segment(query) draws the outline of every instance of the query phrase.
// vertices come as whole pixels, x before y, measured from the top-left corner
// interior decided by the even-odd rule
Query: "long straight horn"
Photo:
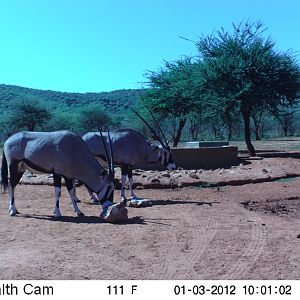
[[[110,166],[112,173],[112,174],[113,179],[115,174],[114,171],[114,158],[112,144],[110,134],[108,130],[109,145],[110,147]]]
[[[157,138],[162,145],[164,145],[162,141],[158,135],[155,131],[143,117],[137,112],[133,109],[131,107],[131,109],[145,124],[152,132],[156,138]]]
[[[110,163],[108,152],[105,140],[104,139],[102,131],[99,127],[98,130],[100,134],[101,138],[104,148],[105,152],[106,160],[108,164],[108,168],[109,174],[111,174]]]
[[[155,124],[162,136],[164,140],[165,144],[165,145],[162,146],[168,147],[168,142],[159,124],[152,113],[149,109],[147,109],[149,113],[154,121]]]

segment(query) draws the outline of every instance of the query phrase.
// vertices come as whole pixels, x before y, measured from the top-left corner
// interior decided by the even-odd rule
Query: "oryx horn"
[[[168,147],[168,142],[159,124],[152,113],[149,109],[147,109],[152,118],[153,119],[156,126],[160,132],[164,140],[165,144],[165,145],[162,146],[167,147]]]
[[[155,131],[143,117],[137,112],[132,108],[130,109],[144,122],[147,127],[151,130],[155,137],[157,137],[158,141],[162,144],[163,147],[164,145],[164,144],[157,133]]]
[[[109,174],[112,174],[110,159],[110,156],[109,158],[107,147],[103,136],[102,131],[99,127],[98,130],[100,134],[104,148],[105,152],[106,159],[108,164],[108,168]]]
[[[113,179],[114,177],[114,158],[112,146],[111,139],[109,131],[107,131],[108,133],[109,142],[110,150],[110,165],[112,166],[110,166],[112,173]]]

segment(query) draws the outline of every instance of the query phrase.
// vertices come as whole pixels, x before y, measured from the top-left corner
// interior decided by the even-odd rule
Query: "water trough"
[[[238,162],[238,147],[234,146],[229,146],[229,142],[196,142],[193,144],[189,143],[181,144],[179,148],[172,148],[173,157],[177,167],[180,167],[184,169],[208,169],[225,167],[233,165]],[[158,163],[154,164],[148,164],[150,165],[143,164],[136,166],[136,168],[146,170],[163,170],[164,168]],[[195,147],[196,144],[199,147]]]

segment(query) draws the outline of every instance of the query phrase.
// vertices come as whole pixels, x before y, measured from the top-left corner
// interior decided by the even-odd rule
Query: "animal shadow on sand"
[[[153,206],[160,205],[158,206],[167,205],[176,205],[180,204],[184,205],[193,204],[200,206],[205,205],[212,207],[214,203],[215,204],[221,203],[217,201],[210,202],[191,200],[152,200],[150,199],[152,203]]]
[[[26,214],[22,215],[21,213],[18,217],[34,219],[56,222],[67,223],[88,224],[103,224],[108,223],[95,216],[64,216],[58,217],[46,215]],[[137,217],[130,218],[125,221],[118,222],[114,223],[110,223],[110,224],[117,225],[140,224],[146,224],[144,219],[139,216],[135,216]]]

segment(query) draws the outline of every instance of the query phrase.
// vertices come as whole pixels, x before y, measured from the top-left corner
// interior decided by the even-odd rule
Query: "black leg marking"
[[[129,166],[126,164],[122,164],[121,169],[121,175],[125,175],[126,176],[127,175]]]
[[[14,207],[15,199],[14,196],[14,190],[16,186],[19,182],[24,172],[19,172],[19,168],[18,167],[19,161],[13,161],[9,166],[10,175],[9,182],[10,203],[10,207]],[[19,214],[19,212],[14,208],[15,210],[15,214]]]
[[[74,188],[73,181],[74,180],[69,179],[64,177],[64,178],[66,185],[67,188],[69,192],[70,191]]]
[[[60,217],[59,203],[59,199],[61,194],[60,190],[61,190],[62,183],[61,182],[61,176],[59,175],[54,173],[53,175],[54,185],[56,195],[55,214],[58,212],[59,216],[58,214],[57,217]],[[59,191],[56,190],[59,189]]]
[[[127,174],[129,179],[133,177],[133,173],[131,168],[128,167],[128,169]]]
[[[61,188],[62,184],[61,181],[61,176],[57,174],[53,174],[54,183],[54,187],[56,187]]]
[[[74,181],[75,180],[64,177],[65,182],[71,199],[74,210],[77,214],[78,216],[82,216],[84,215],[80,210],[77,205],[76,201],[77,197],[76,197]]]

